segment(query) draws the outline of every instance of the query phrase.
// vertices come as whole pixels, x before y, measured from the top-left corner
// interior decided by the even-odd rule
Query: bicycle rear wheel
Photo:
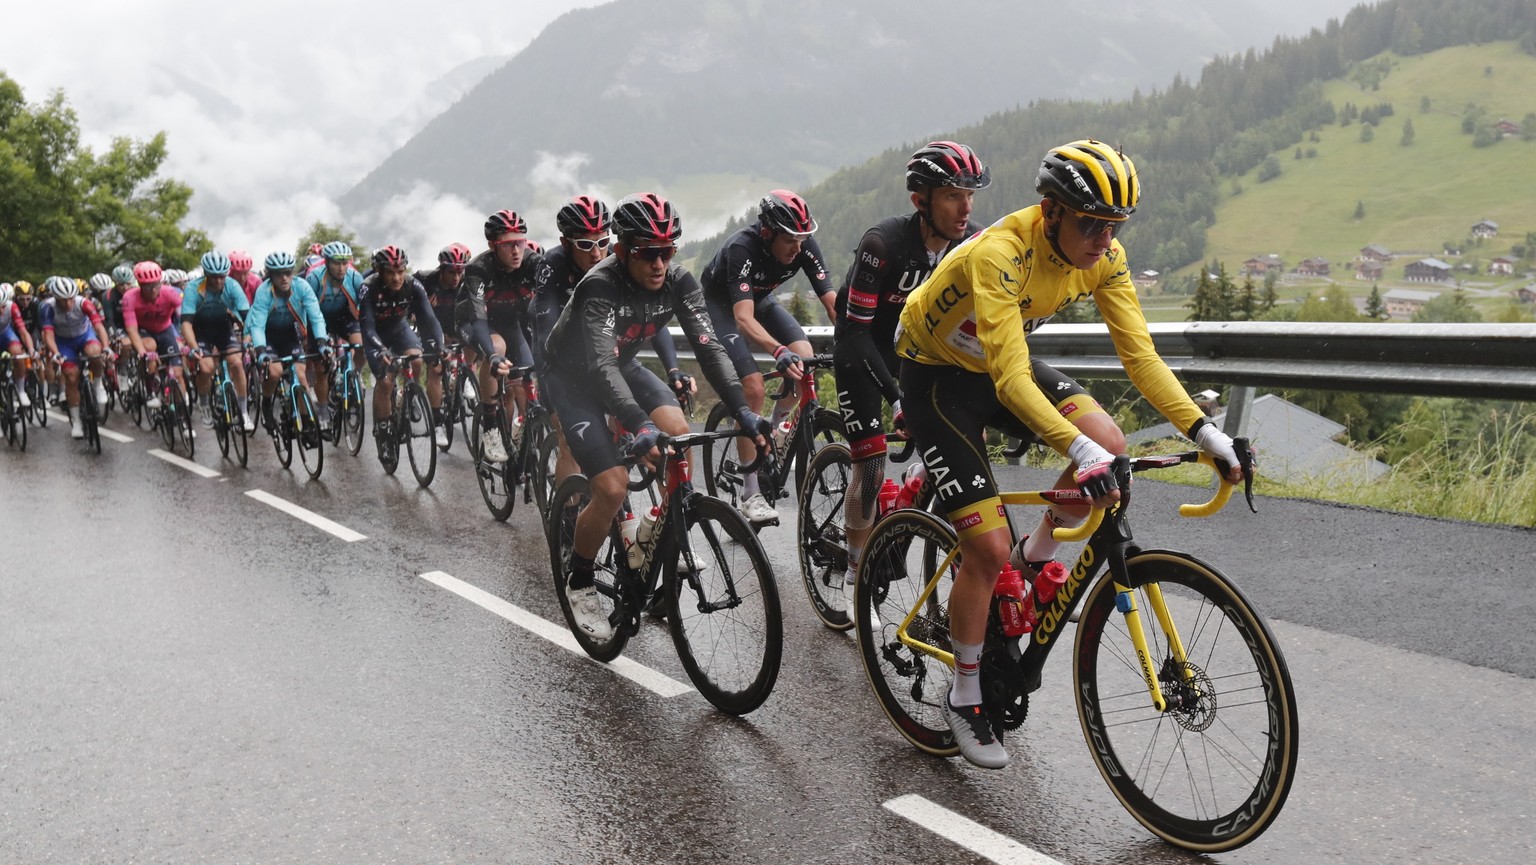
[[[33,420],[41,428],[46,428],[50,419],[48,414],[50,389],[42,379],[43,365],[37,365],[32,371],[27,383],[27,390],[32,403],[31,411]]]
[[[610,661],[622,652],[633,629],[620,619],[630,618],[622,614],[622,590],[615,551],[623,549],[616,525],[611,526],[608,536],[594,557],[594,581],[605,612],[614,626],[610,637],[605,640],[597,640],[576,624],[566,592],[576,516],[590,501],[590,484],[585,476],[577,474],[567,478],[557,489],[546,534],[548,539],[555,593],[568,627],[577,642],[590,657],[602,662]]]
[[[474,457],[477,482],[484,501],[493,518],[498,521],[506,521],[513,509],[515,503],[508,462],[494,463],[474,454],[475,448],[470,448]],[[478,441],[482,434],[481,419],[478,412],[472,422],[468,441]],[[504,449],[507,445],[505,429],[500,428]]]
[[[408,384],[405,395],[404,417],[405,427],[400,433],[404,439],[413,474],[421,488],[429,486],[435,475],[437,455],[433,429],[433,416],[430,404],[422,388],[413,381]]]
[[[959,542],[948,522],[925,511],[902,508],[877,521],[865,550],[857,578],[855,626],[864,669],[881,707],[898,731],[913,745],[928,753],[948,757],[960,752],[945,718],[945,705],[953,674],[950,664],[900,643],[896,628],[914,608],[938,565]],[[947,652],[952,652],[947,604],[959,562],[957,558],[907,628],[909,637]]]
[[[14,387],[10,382],[0,386],[0,416],[3,420],[8,444],[16,447],[25,452],[27,442],[26,415],[21,409]]]
[[[1100,579],[1087,597],[1077,630],[1074,671],[1079,718],[1092,758],[1117,798],[1138,821],[1167,842],[1198,852],[1215,853],[1246,845],[1264,832],[1280,812],[1294,779],[1298,748],[1298,714],[1288,667],[1267,625],[1237,587],[1213,567],[1182,553],[1146,550],[1127,560],[1131,597],[1118,599],[1111,579]],[[1160,713],[1151,704],[1127,625],[1116,604],[1130,600],[1140,612],[1159,680],[1171,708]],[[1188,660],[1182,665],[1174,660],[1167,637],[1154,614],[1149,592],[1160,590]]]
[[[800,494],[797,525],[798,548],[802,581],[814,613],[827,628],[843,631],[853,627],[846,610],[844,583],[848,565],[847,539],[845,528],[845,500],[851,474],[851,455],[846,445],[828,444],[820,449],[812,459]]]
[[[665,558],[669,627],[685,671],[704,697],[723,712],[740,716],[759,708],[772,692],[781,664],[783,641],[781,604],[769,561],[749,523],[736,510],[719,499],[696,495],[685,510],[689,550]]]
[[[299,385],[295,385],[293,403],[296,407],[294,444],[306,471],[311,479],[318,479],[323,469],[324,459],[324,436],[319,424],[318,416],[307,390]]]

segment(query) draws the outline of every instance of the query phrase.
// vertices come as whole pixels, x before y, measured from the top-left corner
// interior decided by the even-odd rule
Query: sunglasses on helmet
[[[567,238],[577,250],[588,253],[600,250],[606,250],[609,246],[611,242],[611,236],[605,236],[595,239],[579,239]]]
[[[664,246],[644,246],[631,249],[631,253],[643,261],[652,262],[659,261],[670,262],[677,252],[677,248],[674,244]]]

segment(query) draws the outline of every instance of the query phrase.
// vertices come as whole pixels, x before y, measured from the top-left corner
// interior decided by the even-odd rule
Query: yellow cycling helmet
[[[30,296],[32,292],[33,288],[32,284],[24,280],[18,280],[12,285],[18,295]]]
[[[1036,191],[1077,212],[1109,220],[1124,220],[1134,212],[1139,199],[1139,182],[1133,162],[1116,148],[1092,139],[1084,139],[1054,148],[1044,157],[1037,176]]]

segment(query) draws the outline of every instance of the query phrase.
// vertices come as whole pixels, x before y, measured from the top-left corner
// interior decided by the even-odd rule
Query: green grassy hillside
[[[1364,245],[1378,242],[1400,255],[1441,256],[1443,242],[1465,238],[1472,223],[1488,218],[1500,224],[1500,235],[1466,250],[1466,257],[1485,265],[1536,230],[1536,143],[1508,137],[1488,147],[1474,148],[1472,136],[1462,132],[1462,114],[1469,102],[1486,108],[1489,122],[1506,118],[1517,124],[1536,107],[1536,57],[1521,53],[1513,42],[1447,48],[1427,55],[1403,58],[1386,55],[1393,67],[1373,91],[1346,79],[1328,83],[1325,92],[1342,114],[1346,102],[1361,108],[1391,102],[1395,114],[1380,121],[1370,142],[1362,142],[1360,122],[1318,128],[1318,141],[1304,140],[1300,148],[1316,150],[1316,157],[1295,159],[1295,147],[1276,153],[1282,174],[1261,184],[1257,169],[1238,179],[1240,193],[1226,180],[1215,223],[1209,231],[1206,257],[1223,260],[1234,273],[1246,258],[1275,252],[1291,267],[1306,257],[1320,256],[1332,263],[1334,279],[1353,283],[1351,262]],[[1390,265],[1383,286],[1401,283],[1402,258]],[[1411,145],[1400,144],[1405,121],[1412,120],[1415,135]],[[1483,275],[1465,277],[1470,281],[1503,283]],[[1365,218],[1354,219],[1357,203],[1363,203]],[[1420,109],[1423,97],[1429,97],[1429,111]]]

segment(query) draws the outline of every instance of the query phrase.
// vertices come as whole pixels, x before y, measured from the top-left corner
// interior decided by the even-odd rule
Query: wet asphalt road
[[[89,455],[57,423],[33,432],[29,452],[0,451],[0,862],[401,862],[989,862],[885,807],[914,794],[1063,863],[1178,863],[1198,860],[1151,837],[1116,804],[1087,757],[1070,699],[1067,652],[1054,656],[1009,770],[991,773],[917,753],[890,727],[869,692],[851,640],[817,626],[800,589],[789,508],[782,527],[765,532],[786,611],[784,668],[769,703],[743,720],[718,715],[696,692],[664,698],[421,577],[441,571],[558,626],[561,622],[533,509],[520,504],[507,525],[491,522],[457,440],[430,491],[417,490],[406,465],[386,478],[366,442],[360,458],[331,454],[319,483],[279,468],[265,440],[254,440],[249,471],[220,460],[206,432],[195,462],[221,473],[203,478],[148,454],[159,442],[115,416],[110,427],[135,438]],[[1223,863],[1494,863],[1531,861],[1536,853],[1536,629],[1531,628],[1536,531],[1444,522],[1306,502],[1262,500],[1258,517],[1236,505],[1208,521],[1178,520],[1171,507],[1191,490],[1138,481],[1138,538],[1196,552],[1235,577],[1270,620],[1290,663],[1301,709],[1302,758],[1296,784],[1281,819],[1252,846],[1207,860]],[[648,624],[625,657],[686,683],[664,627]],[[259,488],[367,536],[348,543],[245,494]],[[1042,473],[1008,469],[1021,487],[1047,483]]]

